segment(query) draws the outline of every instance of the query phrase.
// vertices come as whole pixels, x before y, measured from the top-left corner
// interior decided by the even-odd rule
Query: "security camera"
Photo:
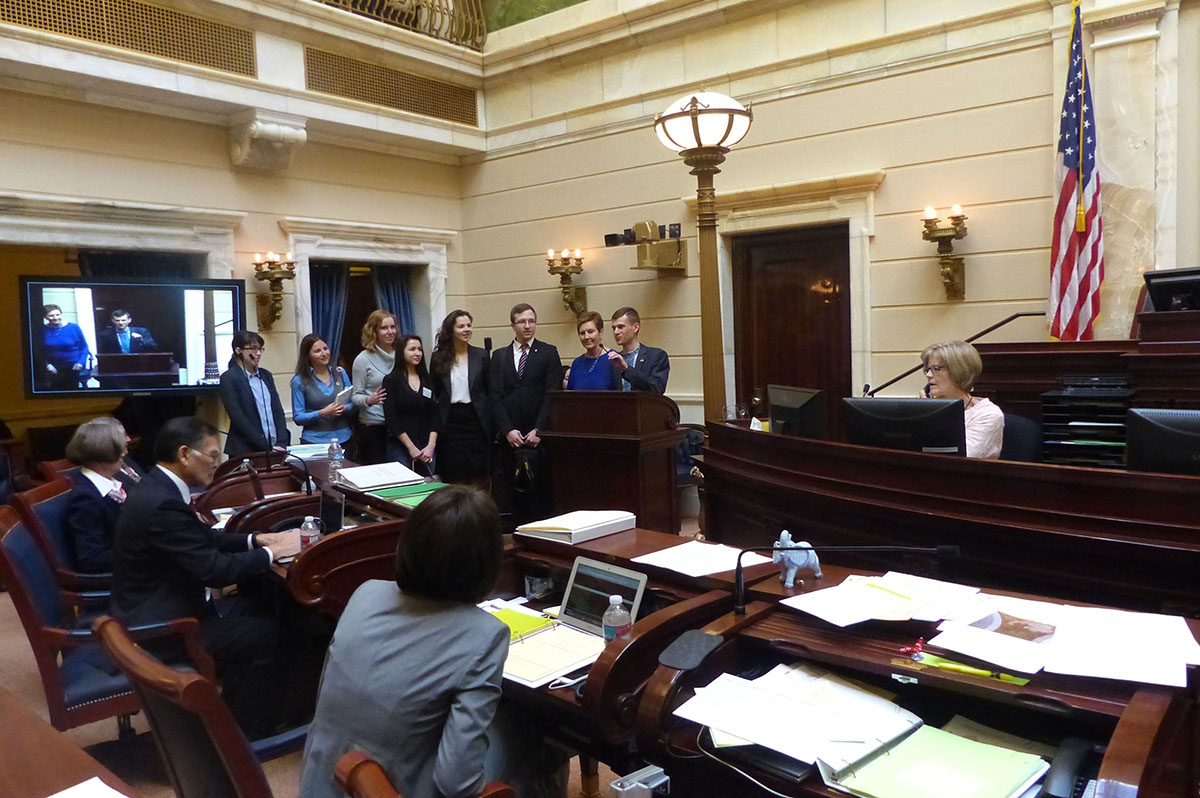
[[[632,244],[636,243],[633,230],[629,228],[625,228],[622,233],[615,233],[605,234],[604,241],[606,247],[618,246]]]

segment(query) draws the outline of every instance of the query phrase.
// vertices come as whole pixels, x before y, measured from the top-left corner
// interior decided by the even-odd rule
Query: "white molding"
[[[234,256],[233,232],[247,215],[243,212],[192,207],[25,193],[0,193],[0,243],[29,245],[185,251],[206,254],[205,277],[228,278],[233,276]]]
[[[312,331],[310,259],[410,265],[415,269],[411,284],[414,307],[414,320],[420,333],[430,336],[445,314],[446,282],[448,271],[447,244],[458,235],[453,230],[286,216],[278,224],[289,239],[289,246],[296,262],[296,341]]]
[[[886,175],[885,170],[872,170],[790,183],[721,192],[716,195],[718,214],[718,269],[720,278],[726,384],[725,405],[734,402],[736,363],[733,322],[732,236],[736,235],[844,221],[848,223],[850,271],[849,299],[850,303],[852,387],[871,381],[870,286],[870,240],[874,233],[874,194]],[[682,198],[694,215],[697,198],[691,196]]]

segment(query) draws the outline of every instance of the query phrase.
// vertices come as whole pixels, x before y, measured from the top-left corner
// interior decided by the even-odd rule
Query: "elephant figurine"
[[[817,554],[806,541],[793,542],[789,530],[783,530],[780,535],[780,539],[773,543],[773,548],[778,550],[773,552],[772,561],[777,564],[782,564],[780,575],[781,581],[785,587],[792,588],[795,583],[795,576],[798,569],[803,568],[808,568],[812,570],[816,579],[823,578]],[[792,547],[803,547],[808,551],[784,551],[779,549],[786,549]]]

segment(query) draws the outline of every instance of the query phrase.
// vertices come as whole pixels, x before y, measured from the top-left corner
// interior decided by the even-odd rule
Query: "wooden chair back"
[[[237,510],[226,524],[225,530],[230,533],[247,534],[261,532],[282,531],[300,526],[305,516],[319,517],[320,509],[320,494],[308,495],[301,494],[262,500]]]
[[[376,761],[359,751],[349,751],[340,758],[335,767],[335,780],[350,798],[401,798],[399,794],[382,768]],[[493,782],[485,787],[479,794],[479,798],[516,798],[512,788],[501,782]]]
[[[303,605],[313,607],[336,618],[340,616],[354,591],[366,581],[372,579],[394,580],[394,563],[397,544],[405,524],[402,518],[345,530],[322,538],[303,552],[291,565],[288,572],[288,586],[294,600]]]
[[[57,459],[55,460],[45,461],[38,463],[37,467],[38,477],[46,482],[53,482],[61,478],[65,477],[69,478],[72,473],[79,470],[79,466],[75,465],[66,459]]]
[[[285,455],[277,452],[255,452],[230,458],[217,467],[213,480],[214,484],[242,467],[247,460],[258,472],[265,472],[275,470],[290,470],[284,461]]]
[[[269,471],[258,474],[241,474],[226,478],[213,484],[195,501],[196,509],[206,512],[225,507],[242,507],[253,503],[269,495],[293,492],[301,489],[301,481],[290,469]]]
[[[94,622],[93,629],[111,658],[128,678],[140,698],[176,795],[180,798],[205,798],[218,795],[233,798],[272,798],[272,791],[257,757],[221,696],[215,683],[204,675],[180,671],[165,665],[139,647],[119,621],[105,615]]]

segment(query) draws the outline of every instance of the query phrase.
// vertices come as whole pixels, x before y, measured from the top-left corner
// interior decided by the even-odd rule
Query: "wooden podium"
[[[678,429],[679,409],[671,399],[646,392],[588,391],[562,391],[549,393],[549,429],[540,435],[548,444],[555,514],[581,509],[620,509],[636,513],[638,527],[676,534],[680,528],[679,500],[675,476],[677,450],[686,433]]]

